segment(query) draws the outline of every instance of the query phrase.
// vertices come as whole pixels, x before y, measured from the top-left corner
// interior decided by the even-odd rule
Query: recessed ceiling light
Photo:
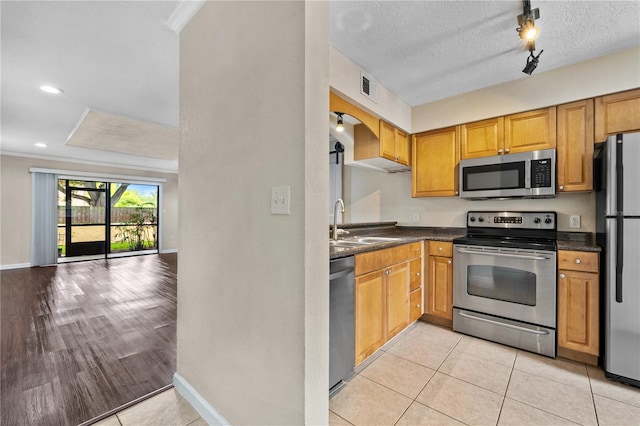
[[[47,93],[54,94],[62,94],[64,91],[62,89],[51,86],[45,85],[41,86],[40,85],[40,89],[45,92]]]
[[[47,146],[47,144],[45,143],[39,142],[34,144],[36,145],[34,146],[41,148],[46,148]]]

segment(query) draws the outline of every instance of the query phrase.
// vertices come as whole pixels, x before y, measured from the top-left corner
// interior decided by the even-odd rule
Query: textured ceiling
[[[178,11],[201,6],[201,1],[2,1],[1,6],[1,152],[177,171],[178,161],[142,157],[138,146],[129,139],[118,144],[98,139],[83,142],[84,148],[65,144],[87,109],[168,127],[178,126],[179,36],[170,28],[179,28],[175,21],[186,20],[190,15]],[[516,16],[522,12],[522,1],[420,1],[356,2],[331,1],[331,45],[412,106],[527,76],[521,72],[527,56],[516,34]],[[541,34],[536,47],[544,50],[537,73],[600,56],[640,44],[640,1],[532,1],[534,9],[539,7]],[[52,96],[37,90],[42,83],[64,88],[64,95]],[[141,127],[134,125],[128,132],[138,135]],[[47,148],[35,148],[35,142],[46,142]]]
[[[336,49],[370,74],[409,105],[414,106],[508,81],[529,77],[522,72],[528,53],[516,33],[517,17],[523,10],[522,1],[332,1],[331,6],[331,43]],[[535,74],[640,45],[640,1],[544,1],[532,0],[532,8],[540,8],[540,19],[535,22],[542,29],[536,44],[537,51],[544,50]]]

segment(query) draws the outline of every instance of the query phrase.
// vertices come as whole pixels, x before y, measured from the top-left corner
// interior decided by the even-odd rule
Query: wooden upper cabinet
[[[404,132],[399,129],[396,129],[396,161],[402,164],[409,166],[410,162],[409,156],[410,150],[410,139],[408,134]]]
[[[620,93],[595,98],[595,138],[596,142],[602,142],[606,140],[607,136],[620,133],[640,131],[640,89],[636,89]]]
[[[408,155],[409,151],[409,139],[407,134],[399,129],[390,124],[380,120],[380,139],[379,148],[381,157],[394,161],[407,166],[409,165],[409,159]]]
[[[440,196],[456,196],[458,192],[458,168],[460,156],[459,132],[458,127],[451,127],[417,134],[412,136],[412,152],[411,156],[412,166],[412,197]]]
[[[557,192],[586,191],[593,191],[593,164],[594,142],[594,124],[593,120],[594,110],[594,102],[593,98],[557,106]]]
[[[498,155],[502,153],[504,148],[504,117],[498,117],[490,119],[464,124],[460,126],[461,148],[461,158],[466,159]]]
[[[505,136],[504,137],[504,154],[533,151],[536,150],[547,149],[556,147],[556,106],[548,108],[540,109],[507,116],[504,119]]]

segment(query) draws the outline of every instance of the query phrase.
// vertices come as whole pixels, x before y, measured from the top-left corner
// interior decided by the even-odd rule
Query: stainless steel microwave
[[[554,197],[556,192],[556,149],[547,149],[522,153],[502,155],[462,160],[459,167],[460,179],[460,197],[468,199],[509,198],[543,198]]]

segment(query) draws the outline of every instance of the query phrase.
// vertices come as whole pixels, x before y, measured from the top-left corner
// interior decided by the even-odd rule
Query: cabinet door
[[[456,196],[458,192],[458,174],[459,150],[458,127],[451,127],[444,129],[437,130],[414,135],[412,139],[412,152],[411,156],[412,168],[412,197],[440,196]]]
[[[594,141],[593,112],[594,108],[592,98],[581,101],[557,106],[557,180],[559,192],[580,191],[593,191],[593,165]]]
[[[558,346],[572,350],[599,356],[599,313],[598,274],[565,270],[560,270],[558,282]]]
[[[504,150],[505,154],[531,151],[552,148],[556,148],[556,107],[552,107],[506,116],[504,124],[505,130]]]
[[[386,309],[385,296],[385,271],[381,270],[355,278],[355,363],[358,364],[382,346],[386,340],[385,332],[386,326],[386,322],[385,313]]]
[[[387,339],[391,338],[406,328],[409,322],[410,313],[409,308],[409,263],[407,262],[401,264],[395,265],[387,270]]]
[[[504,117],[495,118],[461,125],[461,158],[466,159],[490,156],[495,155],[502,154],[504,147]]]
[[[429,278],[427,298],[427,313],[445,319],[452,320],[452,292],[453,270],[452,259],[447,257],[429,256]]]
[[[395,143],[395,137],[396,131],[395,127],[381,120],[380,123],[380,156],[396,162]]]
[[[422,298],[422,289],[418,289],[411,292],[410,295],[410,323],[420,318],[423,312],[422,305],[423,305]]]
[[[640,131],[640,89],[636,89],[624,92],[596,98],[595,101],[595,137],[597,142],[604,142],[608,135]]]
[[[406,133],[396,128],[396,142],[395,146],[396,162],[400,163],[407,166],[409,165],[409,154],[410,148],[409,135]]]

